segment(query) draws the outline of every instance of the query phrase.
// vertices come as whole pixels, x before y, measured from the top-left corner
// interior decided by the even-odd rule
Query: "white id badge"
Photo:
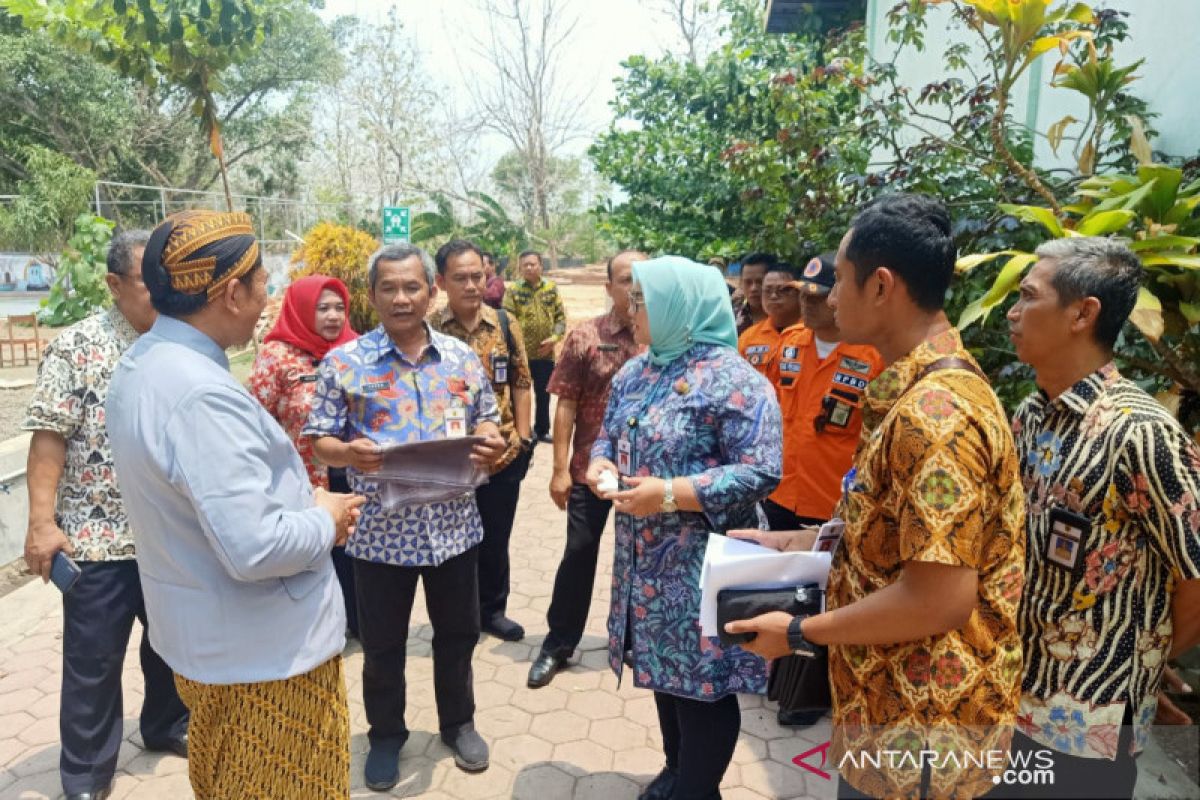
[[[631,444],[629,439],[623,437],[618,440],[617,447],[617,464],[619,475],[631,476],[633,471],[632,464]]]
[[[493,382],[499,384],[507,383],[508,379],[508,358],[505,356],[494,355],[492,358],[493,374]]]
[[[446,408],[444,413],[446,438],[460,438],[466,436],[466,408],[460,403],[454,403]]]

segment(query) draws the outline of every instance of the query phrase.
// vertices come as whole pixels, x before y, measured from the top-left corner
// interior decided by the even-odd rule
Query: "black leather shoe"
[[[151,744],[147,743],[144,749],[151,752],[168,752],[173,753],[185,759],[188,757],[188,737],[186,733],[183,736],[160,743]]]
[[[568,661],[567,657],[545,652],[541,652],[531,666],[527,680],[527,685],[531,688],[540,688],[548,685],[556,673],[567,665]]]
[[[668,800],[672,797],[677,779],[677,774],[665,767],[636,799],[638,800]]]
[[[370,743],[370,747],[364,767],[364,778],[366,787],[374,791],[388,791],[399,783],[399,772],[400,752],[404,742],[400,739],[382,739]]]
[[[66,794],[66,800],[106,800],[111,794],[111,785],[92,792],[85,792]]]
[[[505,641],[519,641],[525,637],[525,630],[520,624],[506,617],[500,616],[481,623],[482,631]]]

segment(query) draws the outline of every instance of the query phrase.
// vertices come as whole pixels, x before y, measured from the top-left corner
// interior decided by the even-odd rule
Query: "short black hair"
[[[741,260],[741,266],[743,270],[750,265],[765,265],[769,271],[771,266],[778,262],[778,258],[774,254],[763,252],[753,252],[744,256]]]
[[[435,262],[438,274],[444,276],[449,260],[472,251],[480,257],[481,263],[485,255],[481,249],[470,240],[460,239],[453,239],[440,247],[435,255]]]
[[[543,257],[541,252],[534,250],[525,250],[520,253],[518,257],[518,261],[524,260],[528,256],[536,256],[541,265],[543,262]]]
[[[853,220],[846,255],[855,268],[857,282],[861,286],[880,267],[888,268],[902,279],[917,306],[926,311],[941,311],[954,272],[957,250],[953,240],[949,213],[941,201],[926,195],[896,193],[881,196],[864,207]]]
[[[782,261],[770,264],[767,269],[765,275],[776,273],[786,274],[793,280],[799,280],[801,277],[801,270],[797,267],[791,264]]]
[[[133,251],[138,248],[144,248],[147,244],[151,235],[150,231],[141,229],[132,229],[118,232],[111,238],[106,257],[107,273],[124,276],[128,274],[133,264]]]
[[[1134,309],[1145,271],[1136,254],[1120,241],[1103,237],[1074,237],[1048,241],[1037,248],[1037,257],[1056,261],[1051,282],[1062,306],[1089,297],[1095,297],[1101,304],[1094,330],[1095,340],[1107,349],[1113,348],[1124,324]]]
[[[612,270],[615,260],[624,255],[630,254],[645,255],[644,251],[634,248],[625,248],[613,254],[606,262],[607,279],[610,283],[612,280]]]

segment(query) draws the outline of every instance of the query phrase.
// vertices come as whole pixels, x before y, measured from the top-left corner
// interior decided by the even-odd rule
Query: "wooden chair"
[[[24,315],[11,315],[6,318],[7,330],[7,336],[0,339],[0,367],[6,366],[5,348],[8,349],[9,357],[6,362],[8,366],[26,366],[31,363],[36,364],[40,363],[42,346],[36,313]],[[14,334],[14,325],[22,325],[32,328],[34,338],[19,337]]]

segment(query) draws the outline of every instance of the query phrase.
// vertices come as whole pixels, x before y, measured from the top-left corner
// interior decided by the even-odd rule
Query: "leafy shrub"
[[[340,279],[348,288],[351,299],[349,314],[351,327],[358,332],[368,331],[379,323],[368,298],[367,263],[370,256],[379,246],[379,242],[369,235],[353,227],[322,221],[306,232],[303,245],[292,254],[290,276],[293,280],[310,275],[324,275]]]
[[[56,326],[72,324],[109,305],[112,301],[105,282],[107,249],[111,239],[114,222],[86,213],[78,216],[74,223],[74,233],[69,240],[58,265],[49,297],[42,302],[39,318],[45,324]]]

